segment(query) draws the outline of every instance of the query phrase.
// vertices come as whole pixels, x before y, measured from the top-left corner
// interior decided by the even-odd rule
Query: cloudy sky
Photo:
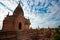
[[[4,0],[0,0],[0,29],[2,29],[3,21],[6,16],[8,13],[8,11],[10,16],[11,14],[12,16],[13,12],[17,6],[19,2],[20,1],[20,3],[23,9],[25,18],[29,18],[31,22],[31,25],[29,25],[33,28],[37,28],[39,25],[40,28],[45,27],[47,28],[48,26],[52,28],[57,27],[59,24],[60,26],[60,0]]]

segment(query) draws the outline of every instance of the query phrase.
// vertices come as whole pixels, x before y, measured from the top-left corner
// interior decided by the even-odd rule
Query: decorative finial
[[[8,17],[9,15],[9,11],[7,15]]]
[[[20,7],[20,2],[19,0],[18,7]]]
[[[18,2],[20,3],[21,0]]]
[[[48,28],[49,29],[50,29],[49,25]]]
[[[32,29],[32,27],[29,28]]]
[[[38,30],[40,30],[40,27],[38,25]]]

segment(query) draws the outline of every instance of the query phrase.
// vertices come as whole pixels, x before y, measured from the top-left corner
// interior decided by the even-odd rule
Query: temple
[[[9,11],[8,14],[4,20],[3,21],[3,29],[4,31],[11,30],[20,30],[29,29],[29,27],[31,23],[30,24],[30,19],[26,19],[24,16],[24,13],[20,4],[20,2],[14,11],[12,16],[11,14],[9,17]]]
[[[3,21],[3,27],[1,31],[0,29],[0,40],[53,40],[54,33],[57,32],[54,30],[50,31],[52,30],[48,27],[47,29],[44,28],[40,29],[38,25],[38,28],[36,29],[29,28],[31,23],[30,24],[30,19],[26,19],[24,16],[24,13],[20,4],[20,2],[14,11],[13,14],[14,15],[9,15],[9,11],[8,14]]]

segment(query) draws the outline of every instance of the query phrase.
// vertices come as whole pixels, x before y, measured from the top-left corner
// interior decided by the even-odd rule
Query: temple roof
[[[13,14],[20,14],[24,15],[23,10],[20,4],[20,2],[14,11]]]
[[[11,22],[12,23],[13,21],[13,24],[15,20],[18,16],[19,15],[25,16],[24,15],[23,10],[20,4],[20,2],[14,11],[12,16],[11,14],[9,17],[9,11],[8,14],[4,21],[7,22]],[[25,23],[29,25],[30,24],[30,20],[23,17],[25,19]]]

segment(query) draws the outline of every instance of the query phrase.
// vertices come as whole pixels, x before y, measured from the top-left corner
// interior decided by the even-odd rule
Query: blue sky
[[[20,1],[20,3],[23,9],[25,18],[29,18],[31,22],[31,23],[30,27],[35,28],[37,28],[39,25],[40,28],[44,27],[45,28],[49,27],[48,26],[52,28],[56,27],[60,25],[60,0],[4,0],[0,0],[0,29],[2,29],[3,21],[6,16],[8,13],[8,11],[10,16],[11,14],[12,16],[13,12],[17,6],[19,2]]]

